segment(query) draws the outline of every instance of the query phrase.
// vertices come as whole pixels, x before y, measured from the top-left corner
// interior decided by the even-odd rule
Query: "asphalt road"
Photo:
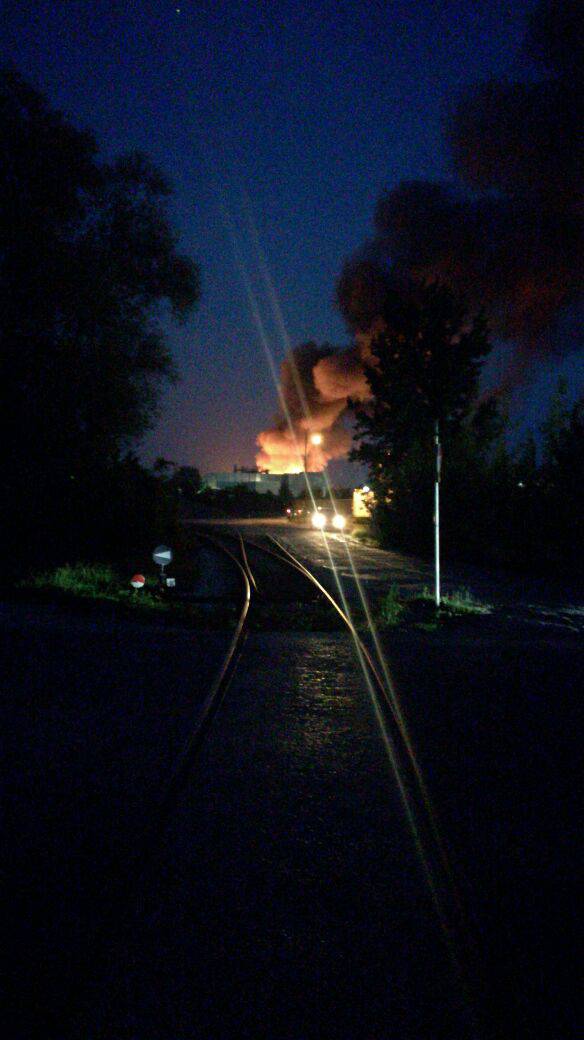
[[[474,1035],[471,1017],[448,954],[400,800],[348,640],[342,634],[253,635],[223,711],[139,895],[130,930],[108,948],[106,975],[99,975],[82,1033],[100,1040],[133,1035],[142,1039],[191,1037],[240,1038],[407,1038],[447,1036],[455,1040],[469,1040]]]
[[[279,540],[317,572],[333,595],[338,595],[339,582],[350,603],[358,606],[361,601],[361,590],[368,600],[375,602],[394,584],[406,595],[415,595],[425,588],[433,588],[434,570],[432,563],[403,553],[364,546],[350,536],[333,533],[324,533],[279,519],[260,519],[230,522],[253,540],[268,534]],[[536,577],[516,575],[506,571],[480,568],[471,564],[446,562],[442,566],[441,582],[443,594],[467,588],[480,602],[493,605],[504,618],[543,629],[548,628],[584,632],[584,588],[579,580],[553,580],[549,577]],[[216,521],[220,527],[226,521]]]
[[[7,1030],[12,1040],[226,1040],[243,1037],[338,1040],[465,1040],[490,1034],[477,1028],[449,957],[350,640],[342,634],[254,632],[209,743],[146,875],[121,907],[111,896],[144,830],[157,790],[182,743],[225,644],[221,634],[81,617],[50,609],[9,606],[0,613],[4,685],[6,822],[3,845],[9,900],[6,934],[14,1025]],[[483,626],[430,633],[389,633],[383,637],[385,653],[480,938],[496,1040],[576,1040],[577,961],[572,954],[578,901],[578,710],[583,658],[581,641],[570,620],[579,603],[543,588],[531,616],[518,586],[510,589],[507,608]],[[373,596],[392,579],[413,590],[427,578],[415,560],[357,547],[360,576]],[[322,536],[275,523],[273,531],[335,581]],[[349,572],[343,540],[327,538],[335,560]]]
[[[106,616],[78,616],[61,608],[4,604],[0,610],[1,699],[3,742],[2,767],[3,817],[1,854],[6,912],[3,918],[3,945],[6,958],[9,1008],[5,1035],[24,1040],[65,1037],[68,1008],[89,973],[112,896],[134,855],[167,774],[185,742],[202,699],[228,643],[228,635],[210,631],[200,636],[182,627],[161,627]]]

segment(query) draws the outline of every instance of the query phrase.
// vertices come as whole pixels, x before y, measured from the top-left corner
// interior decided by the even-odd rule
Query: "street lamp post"
[[[304,447],[304,472],[307,473],[308,449],[308,430],[305,430]],[[310,435],[310,443],[315,446],[319,446],[322,442],[322,435],[319,433],[314,433]]]
[[[305,430],[304,447],[304,473],[307,486],[307,490],[309,490],[308,469],[308,442],[309,444],[308,430]],[[323,439],[321,433],[312,433],[310,436],[310,444],[316,446],[320,445]]]
[[[434,523],[435,543],[435,604],[438,609],[440,606],[441,600],[440,577],[440,487],[442,456],[442,452],[440,440],[439,424],[436,420],[434,433],[435,449]]]

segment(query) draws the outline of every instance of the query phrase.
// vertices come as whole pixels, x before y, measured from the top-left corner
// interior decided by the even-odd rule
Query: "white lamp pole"
[[[322,442],[323,438],[321,433],[312,433],[310,436],[310,441],[311,445],[315,446],[319,446]],[[307,463],[308,441],[308,432],[306,429],[305,433],[304,452],[304,467],[305,473],[307,470]]]
[[[436,607],[440,606],[441,599],[440,584],[440,497],[439,493],[441,472],[442,454],[439,433],[439,423],[437,419],[435,425],[435,484],[434,507],[435,547],[435,597]]]

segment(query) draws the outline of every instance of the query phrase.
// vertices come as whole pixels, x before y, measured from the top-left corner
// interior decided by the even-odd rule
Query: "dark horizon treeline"
[[[373,341],[367,377],[373,396],[371,403],[357,408],[354,457],[369,467],[369,482],[375,495],[374,519],[383,545],[429,555],[433,546],[435,436],[437,429],[442,447],[441,482],[441,543],[444,556],[534,570],[564,567],[581,571],[584,558],[584,543],[581,510],[581,483],[584,470],[584,396],[569,408],[566,383],[560,381],[548,414],[541,426],[542,446],[539,460],[533,435],[513,451],[508,445],[508,422],[495,395],[479,397],[480,368],[491,349],[488,326],[481,314],[470,317],[463,302],[445,286],[433,281],[422,286],[412,283],[388,294],[384,309],[384,330]]]
[[[534,572],[558,570],[580,572],[584,571],[584,534],[582,522],[581,486],[584,469],[584,399],[569,407],[561,386],[541,427],[544,443],[539,454],[532,434],[515,449],[510,449],[506,440],[507,420],[501,420],[493,437],[469,423],[458,435],[444,441],[441,486],[441,547],[444,558],[466,560]],[[431,436],[417,443],[409,458],[391,474],[390,501],[375,509],[375,520],[383,545],[429,557],[433,550],[434,448]]]
[[[4,419],[7,436],[0,464],[4,517],[4,559],[13,575],[26,568],[81,559],[122,559],[133,550],[139,553],[167,534],[177,515],[172,483],[141,465],[133,449],[153,422],[160,388],[176,374],[162,330],[163,317],[183,321],[200,298],[197,264],[179,252],[166,207],[171,191],[164,177],[145,155],[131,152],[108,163],[101,161],[93,134],[75,128],[14,70],[0,71],[0,202],[2,217],[0,236],[0,344],[3,362]]]
[[[200,490],[200,476],[193,467],[142,466],[135,448],[154,420],[160,389],[175,373],[162,330],[165,317],[183,321],[200,299],[199,273],[195,262],[179,253],[166,208],[171,189],[160,171],[143,155],[132,153],[107,163],[100,160],[93,134],[76,129],[13,70],[0,71],[0,345],[3,362],[4,417],[7,434],[0,470],[4,515],[4,561],[12,575],[43,566],[79,560],[144,561],[156,541],[181,540],[179,520]],[[543,429],[543,455],[539,462],[532,442],[512,454],[505,442],[505,425],[494,400],[478,404],[478,372],[490,349],[487,326],[480,314],[470,319],[457,295],[438,282],[387,284],[376,301],[384,331],[371,338],[372,363],[363,364],[372,395],[359,398],[355,457],[368,465],[378,504],[375,518],[386,545],[425,553],[432,545],[433,422],[439,418],[444,449],[442,496],[443,547],[446,554],[526,567],[579,566],[583,558],[580,501],[584,456],[584,407],[581,400],[570,410],[559,394]],[[239,504],[257,514],[284,504],[282,496],[273,502]]]

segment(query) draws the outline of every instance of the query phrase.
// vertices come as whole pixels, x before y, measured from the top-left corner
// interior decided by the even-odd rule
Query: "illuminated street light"
[[[440,432],[438,419],[435,422],[435,434],[434,438],[436,455],[435,456],[435,482],[434,511],[435,547],[435,602],[437,610],[440,606],[441,602],[440,575],[440,488],[442,457],[442,449],[440,439]]]
[[[304,472],[307,472],[308,444],[308,430],[305,430],[304,447]],[[310,436],[310,444],[314,446],[319,446],[322,442],[323,438],[321,433],[312,433]]]

